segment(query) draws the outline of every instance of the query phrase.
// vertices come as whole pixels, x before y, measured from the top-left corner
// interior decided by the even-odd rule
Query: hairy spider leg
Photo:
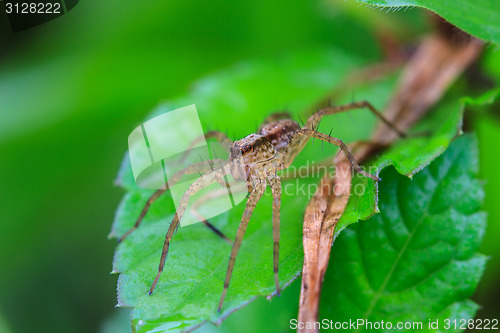
[[[205,220],[198,212],[198,207],[202,205],[208,201],[212,199],[218,198],[223,196],[227,196],[228,192],[226,188],[220,188],[220,189],[207,193],[200,197],[199,199],[192,203],[191,208],[191,212],[200,220]],[[247,184],[243,183],[237,185],[231,186],[232,190],[238,192],[247,190]],[[234,242],[224,235],[222,233],[221,235],[227,243],[232,244]],[[218,233],[218,230],[213,232]],[[248,194],[247,197],[248,199]]]
[[[379,112],[367,101],[361,101],[337,106],[333,106],[321,109],[309,117],[302,129],[295,133],[292,138],[285,154],[284,169],[289,167],[295,158],[302,150],[308,142],[309,138],[313,137],[335,144],[341,148],[357,171],[361,170],[354,158],[345,144],[340,140],[325,134],[323,138],[311,133],[320,133],[315,130],[315,126],[319,123],[323,116],[344,112],[360,108],[367,108],[397,133],[404,138],[405,134],[399,130]],[[375,180],[379,180],[379,178],[364,172],[359,172]]]
[[[363,171],[356,161],[354,157],[349,150],[342,140],[330,136],[319,132],[307,129],[301,129],[296,133],[304,136],[317,138],[324,141],[328,142],[337,146],[342,150],[352,165],[357,172],[365,176],[373,179],[380,182],[380,178]]]
[[[120,243],[127,237],[135,230],[139,227],[150,207],[162,194],[169,190],[169,184],[174,185],[181,179],[183,175],[197,173],[201,169],[207,169],[207,167],[211,169],[215,167],[219,168],[227,162],[219,159],[217,160],[204,161],[197,163],[193,164],[175,173],[167,184],[165,184],[165,188],[159,189],[153,193],[147,201],[133,227],[128,230],[124,235],[119,238],[118,242]],[[202,222],[217,234],[226,239],[228,238],[220,232],[218,229],[205,219],[203,219]],[[225,182],[223,186],[226,186]]]
[[[204,136],[201,136],[193,140],[188,148],[180,158],[179,160],[179,164],[182,164],[187,158],[191,150],[192,149],[198,144],[204,141],[204,140],[215,139],[221,144],[226,151],[228,151],[230,146],[232,145],[232,140],[228,138],[225,134],[219,131],[210,131],[206,133],[205,132]]]
[[[320,161],[314,165],[307,166],[307,170],[306,174],[316,174],[320,175],[321,170],[326,171],[328,167],[332,166],[332,155]],[[370,146],[376,149],[383,149],[388,147],[388,144],[386,144],[364,140],[360,140],[349,144],[348,148],[351,153],[357,149],[364,146]],[[295,179],[302,177],[295,175],[290,175],[285,173],[280,176],[280,180],[284,182]],[[322,141],[322,143],[326,141]]]
[[[248,199],[245,210],[243,214],[241,222],[238,228],[235,240],[232,248],[227,271],[223,290],[218,307],[219,313],[225,298],[231,277],[235,261],[236,256],[241,245],[242,241],[244,235],[253,211],[257,203],[260,199],[264,193],[266,188],[266,179],[261,175],[257,175],[253,180],[253,188]]]
[[[319,110],[309,117],[309,118],[303,129],[308,129],[315,130],[314,126],[319,123],[322,117],[326,115],[330,115],[348,111],[355,109],[367,108],[370,111],[388,126],[402,137],[406,137],[406,134],[397,128],[388,120],[370,103],[366,101],[359,101],[343,105],[335,106],[330,106]]]
[[[202,189],[208,186],[216,181],[217,177],[223,177],[224,174],[230,173],[231,169],[231,164],[226,164],[223,168],[211,171],[203,175],[193,183],[190,186],[181,199],[178,207],[165,237],[162,253],[158,270],[158,272],[150,289],[149,294],[152,294],[163,270],[167,256],[170,242],[173,236],[175,231],[178,227],[179,223],[183,216],[189,201],[190,197]]]

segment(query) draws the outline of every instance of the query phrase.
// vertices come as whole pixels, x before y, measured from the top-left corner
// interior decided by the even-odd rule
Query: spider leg
[[[365,176],[373,179],[380,182],[380,178],[363,171],[356,161],[354,157],[349,150],[342,140],[330,136],[319,132],[307,129],[301,129],[296,133],[309,137],[314,137],[324,141],[328,142],[337,146],[341,149],[349,160],[355,170],[359,173]]]
[[[302,128],[302,129],[294,133],[291,138],[288,146],[284,152],[283,164],[281,169],[287,169],[306,145],[311,137],[315,138],[317,136],[311,135],[306,135],[307,130],[308,131],[319,133],[315,130],[317,125],[323,116],[351,110],[361,103],[366,103],[371,106],[368,102],[357,102],[349,104],[333,107],[328,107],[320,110],[313,114]],[[343,151],[350,151],[344,146]],[[348,156],[353,154],[349,152]],[[372,107],[375,112],[377,111]]]
[[[226,134],[219,131],[210,131],[205,134],[205,139],[215,138],[215,139],[221,143],[226,144],[232,145],[232,140],[228,138]]]
[[[253,186],[253,190],[251,193],[247,202],[246,208],[243,214],[241,222],[237,231],[236,237],[232,248],[227,271],[223,290],[218,307],[218,313],[221,310],[227,291],[231,277],[235,261],[235,259],[239,249],[249,221],[253,211],[257,203],[262,196],[265,190],[266,186],[266,182],[265,178],[255,178]]]
[[[343,105],[335,106],[331,106],[321,109],[309,117],[308,122],[304,125],[303,129],[308,129],[315,130],[314,125],[318,124],[323,116],[328,115],[339,113],[355,109],[366,108],[368,109],[383,122],[393,130],[398,133],[399,136],[404,137],[407,135],[398,129],[378,111],[373,105],[366,101],[359,101]]]
[[[212,224],[198,212],[194,210],[192,210],[193,215],[194,215],[206,226],[210,229],[216,234],[227,242],[227,243],[232,244],[232,241],[224,234]]]
[[[163,194],[168,190],[168,185],[167,183],[167,188],[163,189],[159,189],[154,192],[147,201],[142,210],[133,227],[132,227],[123,235],[118,239],[118,243],[120,243],[126,238],[135,230],[139,227],[143,219],[147,213],[152,203],[154,202]]]
[[[181,163],[185,161],[191,150],[192,149],[199,143],[205,141],[203,140],[215,139],[228,151],[229,151],[229,147],[233,144],[232,140],[227,137],[227,135],[219,131],[210,131],[206,133],[205,132],[204,136],[201,136],[193,140],[188,148],[180,158],[178,163]]]
[[[159,197],[169,190],[169,186],[173,186],[181,179],[183,175],[188,174],[199,172],[200,169],[207,169],[208,164],[210,169],[216,164],[218,169],[226,162],[222,160],[211,160],[209,161],[204,161],[197,163],[191,165],[185,168],[180,170],[173,175],[169,182],[165,184],[165,188],[159,189],[153,193],[147,201],[142,210],[133,227],[132,227],[123,235],[117,240],[119,244],[135,230],[139,227],[150,207]],[[221,233],[219,231],[215,233]]]
[[[280,217],[281,195],[281,181],[275,171],[267,176],[272,191],[273,201],[273,240],[274,244],[273,251],[273,265],[275,280],[277,294],[279,297],[280,292],[278,272],[279,266],[279,251],[280,229]]]
[[[150,296],[154,290],[162,272],[164,267],[168,252],[170,242],[177,227],[185,212],[190,197],[202,189],[208,186],[216,181],[216,174],[225,173],[230,172],[230,165],[226,165],[223,169],[218,170],[209,172],[205,174],[194,182],[188,189],[184,194],[180,201],[173,219],[166,234],[159,266],[157,274],[151,287],[149,292]]]
[[[332,166],[332,162],[339,153],[323,159],[313,165],[307,166],[305,174],[314,176],[316,175],[320,176],[325,174]],[[367,146],[374,149],[381,149],[389,147],[387,144],[376,142],[361,140],[360,141],[356,141],[351,144],[349,144],[348,148],[351,153],[361,147]],[[285,182],[293,179],[302,178],[300,175],[294,174],[289,174],[285,172],[280,176],[281,182]],[[322,143],[326,141],[322,141]]]
[[[198,212],[198,208],[205,203],[210,200],[218,197],[225,196],[229,193],[225,187],[220,189],[216,190],[205,194],[197,200],[193,202],[190,209],[193,215],[197,217],[198,219],[204,223],[227,242],[231,244],[234,243],[230,239],[217,229],[209,222]],[[246,191],[247,189],[246,184],[242,183],[232,187],[233,191]],[[229,184],[224,184],[228,187],[229,187]]]

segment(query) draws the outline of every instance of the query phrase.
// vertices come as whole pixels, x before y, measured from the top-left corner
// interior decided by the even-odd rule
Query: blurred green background
[[[241,60],[288,53],[307,48],[336,47],[373,62],[382,60],[382,52],[376,37],[383,31],[391,31],[397,39],[414,46],[430,28],[423,10],[415,9],[390,14],[359,6],[353,1],[216,1],[204,2],[188,0],[149,3],[83,0],[70,12],[50,22],[22,32],[12,33],[5,15],[0,14],[0,265],[0,332],[127,332],[127,310],[116,310],[116,276],[109,275],[116,241],[107,239],[114,213],[123,193],[113,182],[126,149],[128,135],[155,106],[186,91],[195,80]],[[485,209],[489,214],[489,224],[481,252],[492,256],[474,299],[484,307],[477,315],[487,318],[500,318],[500,260],[498,191],[500,184],[498,168],[500,145],[500,119],[497,107],[478,110],[472,109],[467,118],[467,129],[477,131],[481,147],[481,170],[486,189]],[[245,322],[247,331],[287,327],[290,319],[296,317],[300,284],[297,280],[273,303],[260,299],[230,317],[220,329],[231,331]],[[496,47],[489,44],[475,71],[486,78],[489,86],[497,86],[500,79],[500,53]],[[208,332],[221,330],[207,325],[199,330]]]

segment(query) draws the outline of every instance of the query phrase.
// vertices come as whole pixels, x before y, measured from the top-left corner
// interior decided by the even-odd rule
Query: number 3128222
[[[61,14],[61,3],[13,3],[7,2],[5,5],[7,14]]]
[[[487,330],[491,329],[498,330],[498,319],[468,319],[470,320],[463,319],[459,320],[455,319],[453,320],[447,319],[444,321],[445,327],[443,328],[447,329],[458,329],[462,330],[467,329],[480,329]]]

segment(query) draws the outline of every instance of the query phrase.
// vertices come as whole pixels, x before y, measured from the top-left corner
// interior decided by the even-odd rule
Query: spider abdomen
[[[293,135],[300,129],[300,125],[296,122],[290,119],[284,119],[269,123],[263,127],[260,133],[263,136],[272,143],[272,144],[277,150],[281,150],[287,147],[289,144]]]

